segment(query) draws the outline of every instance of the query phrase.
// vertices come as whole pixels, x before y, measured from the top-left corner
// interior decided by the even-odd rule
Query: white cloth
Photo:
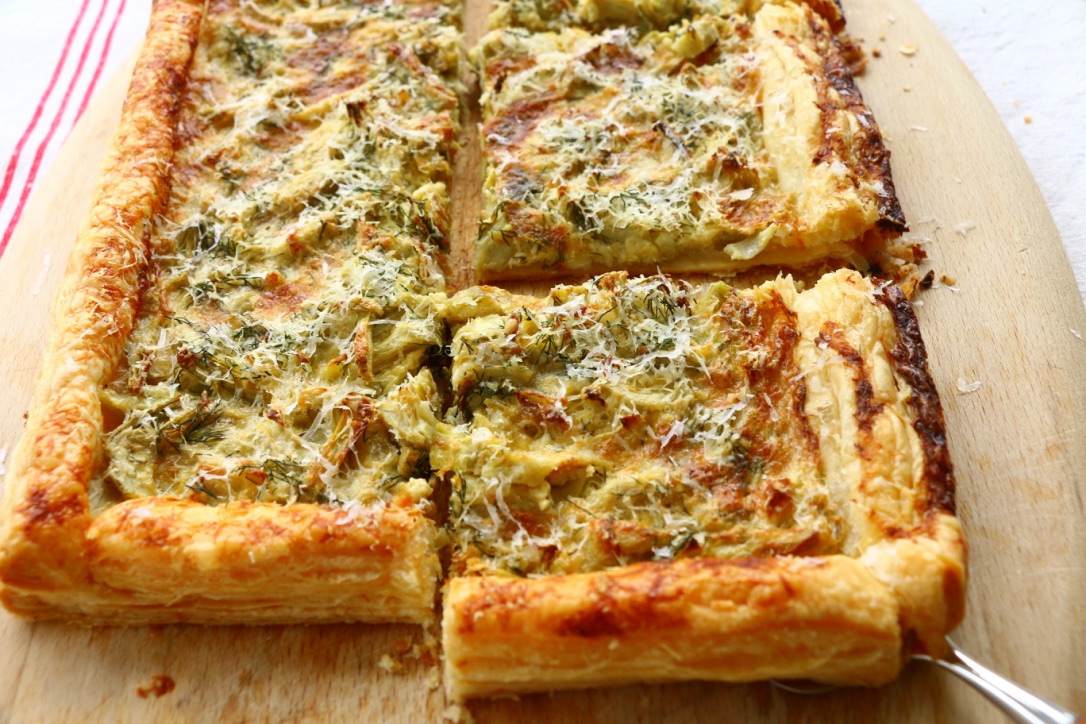
[[[1086,4],[1078,0],[1039,0],[1033,3],[1011,3],[994,0],[917,0],[968,65],[996,107],[1018,143],[1055,218],[1081,290],[1086,299],[1086,216],[1078,209],[1086,199],[1086,147],[1080,127],[1086,115],[1086,93],[1081,92],[1086,78]],[[150,0],[0,0],[0,139],[0,255],[32,184],[41,178],[87,101],[141,40],[150,10]]]
[[[79,116],[98,90],[139,42],[145,32],[150,10],[150,0],[0,0],[0,123],[0,255],[4,250],[32,187],[41,178]]]
[[[1086,295],[1086,213],[1081,209],[1086,201],[1086,138],[1083,132],[1086,103],[1086,3],[1076,0],[1038,0],[1026,4],[994,0],[917,0],[919,4],[952,44],[993,102],[1023,154],[1054,217],[1084,299]]]

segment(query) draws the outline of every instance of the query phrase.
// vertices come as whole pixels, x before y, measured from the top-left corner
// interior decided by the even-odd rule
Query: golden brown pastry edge
[[[548,578],[524,579],[493,576],[452,579],[445,595],[443,625],[446,693],[453,699],[511,694],[549,689],[696,679],[741,682],[772,678],[814,678],[821,681],[878,684],[894,679],[900,669],[902,641],[893,597],[860,562],[842,555],[822,558],[692,559],[661,563],[644,563],[602,572]]]

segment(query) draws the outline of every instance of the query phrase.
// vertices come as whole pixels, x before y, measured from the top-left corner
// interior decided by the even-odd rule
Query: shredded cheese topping
[[[683,19],[701,15],[731,15],[756,9],[761,3],[756,0],[746,2],[734,0],[496,0],[490,18],[490,27],[522,27],[536,31],[557,30],[572,26],[598,30],[621,25],[641,29],[663,29]]]
[[[804,265],[825,258],[853,258],[862,236],[874,228],[888,192],[875,165],[882,140],[866,113],[844,96],[831,77],[839,54],[825,21],[805,5],[783,2],[768,4],[725,3],[719,12],[687,17],[667,4],[629,3],[645,13],[646,26],[602,29],[585,19],[603,4],[573,3],[568,11],[588,15],[555,23],[513,23],[489,33],[471,55],[483,78],[483,149],[487,168],[482,225],[477,243],[477,267],[486,280],[613,270],[737,270],[760,264]],[[653,9],[659,9],[671,24],[653,21]],[[596,30],[564,26],[569,20]]]
[[[179,495],[213,504],[238,499],[339,504],[401,499],[419,502],[429,494],[427,452],[440,400],[426,359],[444,340],[431,295],[445,286],[436,251],[449,224],[445,187],[451,173],[449,153],[456,126],[459,41],[453,9],[426,5],[277,2],[208,10],[180,118],[171,199],[152,236],[152,273],[121,369],[102,395],[108,462],[95,488],[99,506],[120,496]]]
[[[729,556],[834,552],[841,545],[841,520],[822,487],[816,447],[802,413],[803,384],[794,382],[795,321],[772,285],[741,292],[719,283],[699,290],[663,276],[628,279],[620,272],[577,286],[556,287],[546,300],[467,321],[452,340],[453,384],[457,405],[435,439],[434,465],[452,473],[451,525],[455,541],[454,572],[541,575],[588,571],[643,560],[660,560],[689,555]]]

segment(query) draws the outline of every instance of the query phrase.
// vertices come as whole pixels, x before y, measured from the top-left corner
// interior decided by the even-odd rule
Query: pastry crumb
[[[474,724],[474,718],[469,710],[465,707],[455,703],[448,706],[444,711],[442,715],[444,720],[460,724]]]
[[[402,662],[394,658],[388,654],[383,654],[378,663],[378,667],[389,673],[399,673],[403,670],[403,666]]]
[[[898,49],[901,54],[907,57],[911,57],[915,55],[919,51],[916,45],[906,43],[900,46]]]
[[[437,639],[428,628],[423,630],[422,642],[416,642],[409,638],[398,640],[395,645],[400,652],[405,654],[408,659],[421,661],[425,665],[433,667],[439,666],[440,658]]]
[[[137,687],[137,695],[141,698],[146,698],[152,694],[157,698],[173,691],[176,685],[175,681],[169,675],[154,675],[148,685]]]
[[[957,380],[957,388],[960,394],[969,394],[975,392],[982,386],[982,382],[979,380],[969,381],[964,377],[959,377]]]
[[[1024,116],[1024,121],[1026,124],[1030,124],[1033,122],[1033,118],[1031,115],[1028,115]]]
[[[903,91],[907,93],[907,92],[911,92],[912,89],[910,85],[907,85],[903,86]]]
[[[945,285],[952,286],[956,285],[957,283],[955,278],[945,273],[940,275],[940,279]]]
[[[873,48],[871,51],[871,55],[875,58],[881,58],[882,56],[881,50],[878,48]]]

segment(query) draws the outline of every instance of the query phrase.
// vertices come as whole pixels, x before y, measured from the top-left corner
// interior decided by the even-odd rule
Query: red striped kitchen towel
[[[4,253],[32,190],[100,86],[143,39],[152,0],[38,0],[32,3],[18,2],[0,3],[0,77],[5,91],[0,96],[0,257]]]

